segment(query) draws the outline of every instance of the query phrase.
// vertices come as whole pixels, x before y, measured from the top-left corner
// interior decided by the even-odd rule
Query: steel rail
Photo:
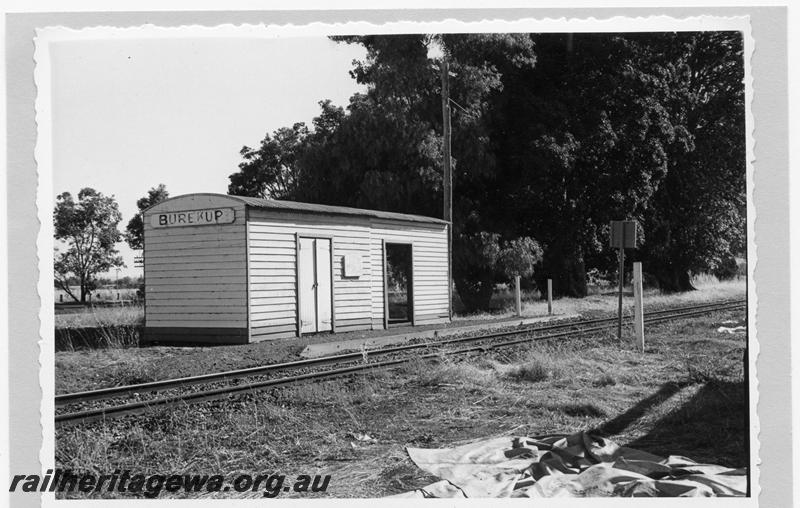
[[[56,425],[89,423],[128,415],[141,414],[150,408],[167,407],[220,399],[234,394],[284,386],[310,380],[325,380],[373,369],[391,368],[416,359],[428,359],[437,358],[443,355],[456,355],[513,346],[529,342],[536,342],[561,338],[576,334],[580,335],[605,330],[614,325],[614,318],[609,323],[533,337],[523,337],[503,342],[473,345],[462,349],[437,351],[417,356],[393,359],[380,362],[364,363],[336,369],[307,373],[294,376],[265,380],[256,382],[141,401],[115,406],[91,409],[70,413],[63,413],[55,416]],[[734,302],[711,308],[707,306],[692,311],[686,310],[669,314],[663,312],[657,315],[646,316],[645,321],[651,323],[701,315],[712,311],[734,309],[743,306],[746,302]],[[504,335],[519,335],[527,332],[523,330],[515,333],[507,333]]]
[[[324,366],[362,360],[366,357],[376,357],[416,349],[481,340],[490,340],[498,337],[563,329],[616,321],[616,317],[612,317],[535,326],[524,328],[517,328],[480,335],[438,340],[433,343],[427,342],[322,357],[246,368],[194,376],[161,380],[150,382],[56,395],[54,405],[59,406],[140,393],[150,393],[219,381],[228,381],[256,375],[263,375],[304,368]],[[645,316],[654,316],[684,311],[691,311],[728,305],[743,305],[745,301],[725,301],[689,307],[681,307],[648,312]],[[626,320],[632,319],[629,315]]]

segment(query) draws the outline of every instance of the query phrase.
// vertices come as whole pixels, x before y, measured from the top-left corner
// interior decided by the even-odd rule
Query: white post
[[[634,328],[635,334],[642,347],[642,353],[645,350],[643,312],[642,277],[642,266],[641,262],[635,262],[633,265],[633,280],[634,302]]]
[[[618,247],[619,261],[619,267],[618,284],[619,288],[618,301],[618,319],[617,336],[618,340],[621,340],[622,330],[622,323],[623,319],[622,315],[623,307],[623,293],[624,279],[625,231],[624,225],[621,224],[620,239]]]
[[[547,279],[547,293],[548,311],[548,315],[552,315],[552,279]]]
[[[521,278],[518,274],[515,277],[515,287],[516,309],[516,316],[520,318],[522,313],[521,302]]]

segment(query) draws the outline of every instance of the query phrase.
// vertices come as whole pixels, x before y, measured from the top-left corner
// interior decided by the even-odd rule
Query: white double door
[[[323,238],[300,238],[298,256],[298,283],[300,306],[300,325],[301,333],[312,333],[332,330],[332,271],[331,240]]]

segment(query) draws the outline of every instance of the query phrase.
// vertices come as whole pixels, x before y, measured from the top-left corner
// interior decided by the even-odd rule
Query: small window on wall
[[[413,294],[412,287],[413,281],[412,258],[412,244],[400,244],[386,243],[386,286],[385,291],[388,304],[388,325],[411,323],[413,319]]]

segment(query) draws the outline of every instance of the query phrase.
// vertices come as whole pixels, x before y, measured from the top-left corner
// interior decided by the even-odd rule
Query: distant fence
[[[89,296],[89,301],[94,304],[119,301],[137,301],[137,288],[101,288],[93,291]],[[55,292],[54,299],[57,304],[79,304],[65,291],[55,287]],[[71,288],[73,294],[79,297],[80,293],[79,288]]]

